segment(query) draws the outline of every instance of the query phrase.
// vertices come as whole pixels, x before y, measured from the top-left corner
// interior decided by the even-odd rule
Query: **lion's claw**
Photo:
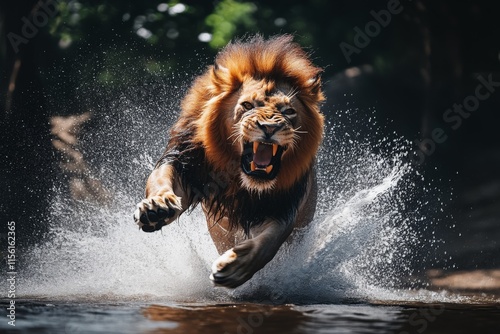
[[[134,214],[134,219],[143,231],[148,232],[153,232],[160,229],[174,220],[179,216],[181,209],[181,199],[172,193],[168,193],[161,196],[154,196],[143,200],[137,204],[137,208]]]
[[[167,209],[169,210],[158,209],[158,211],[157,211],[159,219],[162,220],[164,219],[173,217],[176,213],[176,212],[174,209],[170,208]]]

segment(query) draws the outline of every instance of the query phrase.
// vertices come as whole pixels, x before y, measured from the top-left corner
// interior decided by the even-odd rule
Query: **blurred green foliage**
[[[57,77],[49,75],[44,78],[46,87],[57,87],[62,81],[68,86],[66,91],[71,91],[71,81],[76,88],[79,82],[94,82],[109,89],[120,90],[131,85],[139,78],[144,81],[168,75],[177,75],[186,81],[212,61],[217,51],[232,39],[255,33],[267,36],[288,32],[295,36],[295,40],[310,52],[315,63],[325,69],[323,76],[327,78],[350,67],[368,64],[373,72],[383,75],[397,72],[404,68],[408,70],[408,77],[420,78],[421,66],[425,66],[424,44],[433,42],[433,52],[443,52],[442,56],[432,58],[440,63],[432,68],[447,70],[450,65],[459,63],[447,61],[450,55],[458,53],[454,49],[442,46],[443,41],[453,41],[452,31],[445,26],[464,18],[457,34],[478,47],[481,39],[469,38],[468,31],[484,22],[479,14],[469,19],[470,8],[476,6],[469,3],[464,4],[426,1],[400,1],[401,13],[392,16],[389,24],[381,28],[360,51],[351,55],[349,62],[339,46],[342,42],[353,44],[357,34],[356,29],[365,30],[368,23],[374,21],[373,13],[386,10],[390,0],[354,1],[308,0],[216,0],[212,1],[190,0],[58,0],[59,12],[52,20],[42,43],[45,62],[51,61],[61,74]],[[466,72],[477,71],[499,65],[496,56],[490,52],[479,54],[471,47],[462,49],[466,68],[458,70]],[[435,41],[425,41],[425,29],[437,30]],[[485,2],[482,6],[486,13],[491,13],[490,5]],[[428,23],[442,21],[442,28]]]
[[[50,34],[57,44],[53,52],[67,59],[78,58],[79,63],[88,61],[82,54],[88,53],[95,66],[93,73],[103,85],[120,86],[136,77],[138,73],[154,75],[175,72],[181,67],[187,72],[186,67],[191,66],[191,71],[196,72],[202,64],[209,62],[218,50],[234,38],[253,33],[260,33],[266,36],[282,33],[293,33],[300,44],[313,50],[320,66],[327,67],[327,71],[338,70],[347,66],[338,47],[339,41],[351,34],[352,27],[344,23],[353,19],[352,15],[358,16],[361,24],[367,12],[351,11],[349,15],[337,16],[338,9],[347,5],[333,3],[327,0],[300,1],[296,0],[255,1],[233,0],[203,1],[171,1],[165,2],[149,0],[136,1],[128,0],[121,1],[115,0],[62,0],[59,4],[59,13],[50,23]],[[134,62],[135,71],[125,71],[122,64]],[[194,59],[198,60],[197,66],[187,62]]]
[[[206,18],[205,22],[212,31],[212,37],[209,43],[212,48],[220,48],[227,44],[236,32],[238,27],[241,26],[250,30],[256,30],[256,22],[253,17],[253,13],[258,9],[254,3],[246,2],[240,2],[233,0],[222,0],[216,5],[213,13]]]

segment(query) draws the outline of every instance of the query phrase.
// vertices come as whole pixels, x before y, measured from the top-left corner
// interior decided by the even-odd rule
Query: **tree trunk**
[[[45,229],[49,200],[48,196],[53,184],[53,155],[51,146],[47,107],[38,74],[37,60],[41,53],[37,47],[40,43],[40,34],[28,37],[23,26],[27,20],[31,21],[33,14],[39,7],[40,1],[3,1],[0,8],[3,15],[2,28],[5,48],[4,69],[1,87],[1,95],[0,152],[1,156],[0,171],[1,175],[0,182],[0,217],[2,229],[2,239],[5,235],[6,222],[14,221],[16,228],[16,245],[23,245],[34,242]],[[23,37],[23,43],[13,43],[12,38]]]

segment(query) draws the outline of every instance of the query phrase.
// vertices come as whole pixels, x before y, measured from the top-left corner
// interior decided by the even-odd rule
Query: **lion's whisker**
[[[289,99],[292,99],[298,92],[299,91],[298,88],[294,87],[296,88],[291,88],[290,92],[286,95]]]
[[[294,129],[293,130],[294,133],[301,133],[305,134],[309,132],[307,131],[300,131],[298,130],[302,127],[300,126]]]
[[[232,137],[240,135],[241,134],[237,132],[233,132],[227,139],[231,139]]]
[[[233,146],[237,141],[241,139],[242,138],[239,138],[235,139],[232,143]]]
[[[233,138],[235,139],[232,141],[232,145],[233,145],[238,141],[242,139],[243,135],[239,132],[237,128],[233,130],[233,133],[226,139],[231,140]]]
[[[240,139],[242,135],[239,131],[239,128],[236,126],[233,127],[233,131],[232,133],[227,139],[229,140],[234,137],[236,137],[234,141],[233,140],[233,144],[239,139]]]

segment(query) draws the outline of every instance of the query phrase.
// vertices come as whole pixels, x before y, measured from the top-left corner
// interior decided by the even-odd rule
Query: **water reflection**
[[[179,307],[156,305],[147,306],[142,312],[147,319],[157,322],[158,326],[147,333],[246,333],[312,333],[318,334],[349,333],[392,333],[403,334],[428,332],[429,333],[496,333],[500,322],[500,304],[433,304],[415,303],[402,306],[356,304],[352,305],[311,305],[305,306],[287,305],[233,304],[206,306],[183,306]]]
[[[307,318],[303,313],[295,309],[289,305],[278,306],[255,304],[225,304],[227,305],[174,307],[157,305],[152,305],[144,309],[143,313],[146,318],[155,321],[162,321],[168,324],[174,323],[178,326],[174,328],[166,328],[154,330],[154,333],[252,333],[296,333],[300,326]]]
[[[172,333],[236,334],[269,333],[295,333],[314,334],[349,333],[393,333],[397,334],[426,333],[454,334],[459,333],[497,333],[500,326],[500,304],[497,299],[483,299],[478,294],[472,298],[462,297],[460,303],[395,302],[390,306],[387,301],[353,304],[287,305],[276,305],[249,303],[211,304],[169,304],[121,300],[110,301],[103,296],[100,300],[92,301],[69,297],[65,300],[17,299],[16,328],[7,325],[6,321],[0,321],[0,333],[60,333],[67,334],[92,333],[149,334]],[[0,310],[8,305],[8,300],[0,300]]]

